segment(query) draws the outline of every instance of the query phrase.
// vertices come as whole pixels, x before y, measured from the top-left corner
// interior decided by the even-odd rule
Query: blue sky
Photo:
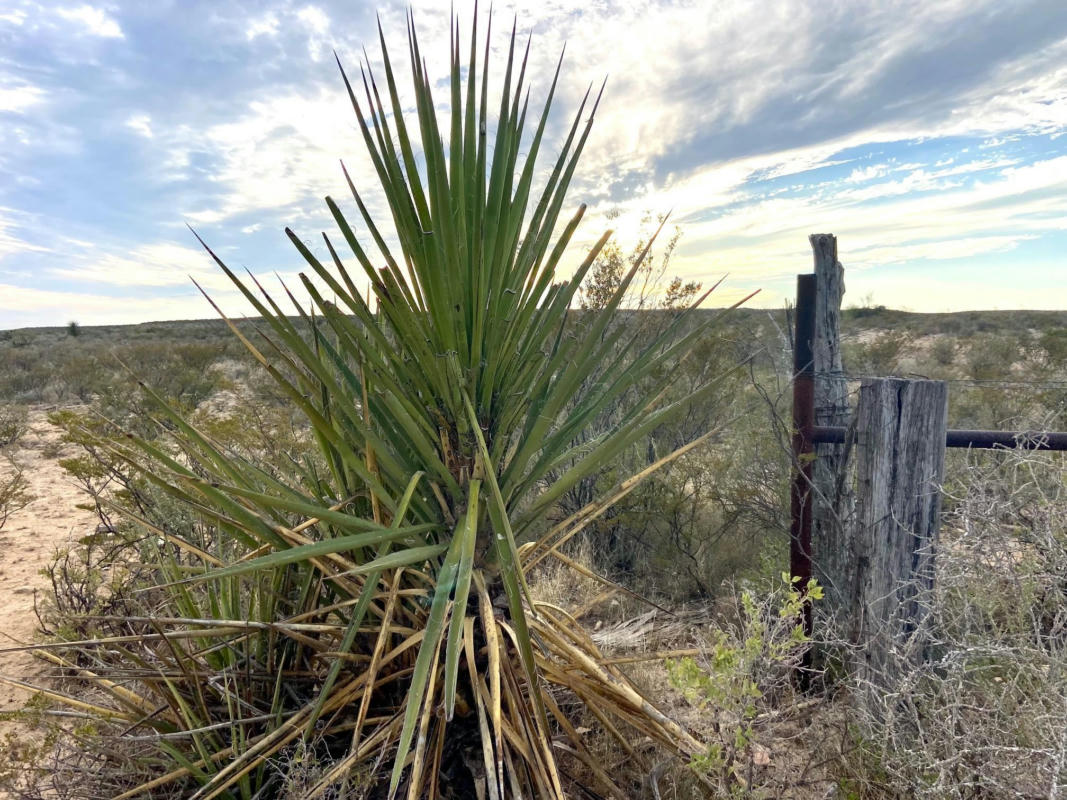
[[[607,91],[569,197],[590,207],[573,253],[613,226],[623,247],[638,237],[643,214],[670,210],[683,235],[671,271],[706,283],[730,273],[714,305],[761,287],[757,305],[779,306],[792,291],[795,273],[811,269],[807,233],[834,232],[846,270],[846,306],[867,300],[926,312],[972,308],[1067,308],[1067,3],[1057,0],[822,2],[634,2],[550,0],[532,8],[519,7],[518,33],[531,36],[532,100],[538,103],[563,44],[567,51],[550,139],[557,143],[587,85],[608,77]],[[311,243],[332,227],[321,197],[348,195],[337,161],[343,157],[375,209],[382,211],[331,51],[356,70],[365,46],[372,67],[381,62],[374,24],[378,12],[397,61],[405,55],[405,3],[153,0],[102,3],[6,1],[0,5],[0,328],[208,317],[214,314],[189,281],[193,275],[233,314],[245,309],[186,229],[189,223],[232,265],[272,280],[294,276],[301,261],[281,231],[289,224]],[[449,3],[415,2],[412,9],[432,74],[445,76]],[[516,4],[495,2],[493,50],[500,63]],[[464,30],[473,9],[457,2]]]

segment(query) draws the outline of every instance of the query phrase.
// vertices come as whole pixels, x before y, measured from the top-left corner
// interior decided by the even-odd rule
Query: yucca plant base
[[[525,575],[547,557],[573,564],[557,549],[649,474],[700,443],[692,441],[557,525],[544,524],[562,494],[605,467],[676,412],[714,392],[713,382],[668,402],[671,381],[646,380],[689,353],[702,331],[690,330],[683,312],[653,341],[638,341],[612,320],[641,262],[635,265],[601,312],[569,313],[578,288],[608,238],[606,233],[568,280],[558,280],[555,269],[585,209],[565,223],[558,220],[568,184],[591,127],[584,100],[539,196],[530,196],[535,166],[556,84],[554,77],[541,115],[528,130],[524,58],[516,60],[513,29],[495,127],[488,126],[488,41],[480,54],[475,26],[466,60],[453,27],[447,122],[440,122],[412,23],[408,35],[416,125],[408,126],[383,36],[384,85],[364,69],[360,93],[343,77],[400,246],[394,254],[346,172],[365,233],[358,236],[335,200],[325,200],[373,298],[373,310],[330,238],[323,234],[325,261],[287,230],[310,269],[299,278],[313,308],[292,301],[293,318],[253,280],[243,281],[207,250],[262,317],[255,341],[232,329],[307,420],[311,448],[289,466],[252,464],[201,433],[147,387],[169,436],[153,441],[132,437],[108,447],[162,493],[195,511],[201,523],[192,531],[163,530],[127,511],[129,519],[157,538],[162,608],[130,634],[39,651],[107,696],[90,702],[52,691],[128,744],[108,749],[98,776],[116,796],[257,797],[563,798],[576,778],[606,797],[630,795],[613,781],[613,766],[590,754],[573,722],[576,701],[618,745],[621,761],[647,768],[644,740],[687,759],[701,751],[700,743],[650,704],[565,610],[533,601]],[[620,398],[627,403],[607,431],[590,441],[578,434]],[[372,262],[361,241],[378,250]]]

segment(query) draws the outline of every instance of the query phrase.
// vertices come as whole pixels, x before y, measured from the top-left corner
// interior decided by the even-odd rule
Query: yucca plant
[[[81,702],[92,714],[117,720],[124,732],[149,730],[160,775],[118,794],[123,798],[195,784],[194,798],[271,796],[276,762],[301,741],[314,749],[322,766],[308,797],[334,792],[346,778],[391,763],[382,790],[390,797],[564,798],[568,779],[557,763],[558,741],[585,766],[585,779],[603,793],[625,798],[559,703],[562,696],[579,699],[636,765],[645,757],[631,743],[636,732],[686,758],[703,750],[688,732],[654,707],[564,610],[532,601],[524,576],[545,557],[570,561],[558,548],[646,476],[706,437],[661,460],[561,523],[544,522],[562,494],[646,436],[685,405],[711,395],[713,382],[673,400],[662,368],[685,357],[703,333],[680,315],[652,342],[611,321],[640,265],[639,259],[601,311],[571,312],[576,292],[610,235],[603,236],[566,281],[556,271],[585,209],[561,222],[565,194],[590,131],[599,96],[586,95],[540,193],[532,192],[559,71],[558,65],[541,112],[528,121],[527,55],[517,56],[512,28],[495,125],[489,120],[489,34],[480,53],[475,21],[468,56],[461,51],[458,24],[452,24],[450,98],[438,106],[410,18],[408,36],[415,114],[408,119],[382,32],[384,82],[363,68],[357,90],[341,70],[375,174],[346,176],[366,234],[362,239],[334,199],[325,200],[356,266],[351,268],[325,233],[323,260],[292,231],[286,232],[309,267],[300,280],[313,305],[286,314],[281,303],[210,254],[262,317],[258,340],[230,327],[308,420],[315,453],[294,464],[291,481],[226,451],[156,397],[174,446],[132,437],[112,450],[142,471],[146,479],[199,514],[201,527],[183,535],[158,528],[166,611],[143,621],[147,631],[78,645],[90,664],[74,665],[113,701]],[[358,187],[376,179],[391,213],[395,245],[371,216]],[[591,440],[577,437],[589,421],[622,396],[630,403],[606,431]],[[52,654],[53,661],[72,667],[71,657]],[[619,364],[601,368],[609,353]]]

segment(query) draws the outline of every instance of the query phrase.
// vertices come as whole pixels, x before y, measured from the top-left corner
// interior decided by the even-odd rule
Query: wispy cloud
[[[151,117],[147,114],[133,114],[125,122],[126,127],[140,135],[149,139],[153,138],[153,132],[151,126]]]
[[[211,316],[212,312],[199,294],[192,290],[183,295],[130,298],[120,301],[110,294],[47,289],[0,283],[0,314],[12,322],[11,328],[44,325],[63,325],[72,320],[88,325],[107,324],[126,324],[153,320],[200,319]],[[235,297],[222,299],[221,306],[227,315],[239,316],[251,309]]]
[[[850,173],[846,179],[849,182],[857,183],[870,181],[882,177],[886,174],[888,168],[884,163],[855,169]]]
[[[27,17],[27,13],[19,8],[14,10],[0,12],[0,23],[16,26],[21,26],[25,21]]]
[[[56,14],[65,20],[78,24],[86,34],[103,38],[124,38],[124,34],[118,23],[109,15],[103,9],[86,4],[73,7],[60,7],[55,10]]]
[[[168,287],[189,285],[191,278],[208,287],[228,288],[229,283],[219,272],[204,249],[170,243],[152,243],[137,247],[125,253],[101,252],[93,246],[75,258],[76,264],[53,268],[51,272],[54,276],[80,282],[88,282],[123,287]]]
[[[546,162],[557,152],[581,95],[607,75],[608,85],[570,197],[591,204],[579,246],[611,223],[624,242],[634,238],[644,212],[673,210],[685,233],[671,268],[697,280],[730,270],[737,292],[765,285],[764,303],[779,303],[793,273],[808,266],[806,234],[825,229],[839,234],[850,281],[892,293],[892,279],[923,263],[931,281],[971,262],[989,265],[972,285],[992,285],[1067,247],[1067,149],[1067,6],[1057,0],[971,0],[868,2],[687,3],[670,0],[551,0],[534,6],[497,0],[490,57],[499,67],[515,12],[521,48],[533,33],[529,65],[531,110],[539,109],[564,43],[567,53],[543,152]],[[283,0],[165,3],[10,0],[0,17],[5,52],[0,68],[0,283],[75,303],[79,288],[100,319],[108,312],[106,298],[125,297],[115,314],[160,314],[154,292],[198,302],[188,291],[187,274],[225,293],[212,266],[182,226],[190,222],[225,256],[258,272],[290,272],[301,265],[279,229],[289,223],[316,248],[314,233],[333,224],[322,208],[321,195],[348,196],[337,160],[342,157],[380,224],[389,218],[329,53],[336,48],[355,82],[364,45],[373,68],[380,71],[374,8],[336,0]],[[415,0],[413,13],[438,100],[445,103],[449,1]],[[401,84],[401,103],[411,112],[406,85],[406,0],[383,0],[378,9]],[[1036,304],[1066,287],[1047,271],[1031,294]],[[0,300],[0,327],[26,323],[28,312]],[[471,7],[456,6],[467,21]]]
[[[32,252],[40,253],[49,251],[49,247],[27,241],[24,230],[27,224],[24,214],[14,209],[0,207],[0,263],[7,256],[23,253]]]
[[[344,123],[345,112],[335,91],[320,90],[310,95],[293,93],[254,102],[236,119],[208,127],[201,131],[193,148],[183,144],[171,151],[170,159],[188,163],[191,152],[208,152],[215,166],[206,181],[212,190],[211,200],[201,207],[188,209],[183,213],[190,221],[203,224],[216,224],[234,217],[260,211],[288,211],[291,221],[307,215],[309,209],[321,207],[321,196],[327,192],[347,194],[338,159],[343,157],[358,184],[372,187],[368,195],[373,195],[373,169],[364,152],[352,119]]]
[[[688,274],[706,274],[712,264],[750,283],[752,279],[772,280],[801,271],[806,261],[806,234],[827,229],[839,234],[844,247],[841,257],[850,271],[883,268],[896,264],[953,259],[1013,251],[1018,245],[1049,235],[1062,235],[1067,225],[1067,157],[1058,157],[1023,167],[1008,167],[967,187],[944,186],[938,191],[918,195],[900,191],[898,181],[885,181],[865,194],[859,190],[789,198],[778,197],[739,206],[710,221],[689,223],[677,269]],[[1034,295],[1031,305],[1047,306],[1050,297]]]
[[[279,26],[279,21],[277,16],[273,13],[267,13],[260,17],[251,19],[247,24],[246,33],[246,38],[250,41],[262,36],[272,37],[278,34]]]
[[[25,84],[16,86],[0,87],[0,112],[23,113],[39,103],[44,99],[45,93],[40,87]]]
[[[296,15],[300,21],[316,34],[325,35],[328,31],[330,27],[330,20],[328,15],[319,7],[312,5],[308,5],[300,9]]]

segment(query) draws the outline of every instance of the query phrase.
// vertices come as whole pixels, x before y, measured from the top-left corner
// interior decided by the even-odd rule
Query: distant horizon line
[[[264,320],[262,315],[242,315],[225,318],[220,316],[170,319],[150,319],[137,322],[90,324],[84,324],[75,319],[61,325],[5,327],[0,322],[0,334],[34,331],[67,330],[73,322],[81,330],[127,328],[156,324],[167,325],[202,323],[226,323],[227,319],[233,322]],[[1024,308],[1008,309],[965,309],[949,311],[921,311],[877,305],[873,306],[850,306],[842,309],[843,313],[858,311],[865,312],[872,316],[878,314],[905,314],[919,317],[952,316],[971,314],[1037,314],[1046,315],[1067,314],[1067,308],[1057,309]],[[788,310],[786,306],[772,307],[739,307],[733,310],[741,313],[772,312]],[[695,311],[707,313],[732,310],[730,306],[702,307]],[[620,313],[663,311],[664,309],[624,309]],[[301,319],[299,314],[291,314],[288,318]],[[582,309],[571,309],[578,312]]]

